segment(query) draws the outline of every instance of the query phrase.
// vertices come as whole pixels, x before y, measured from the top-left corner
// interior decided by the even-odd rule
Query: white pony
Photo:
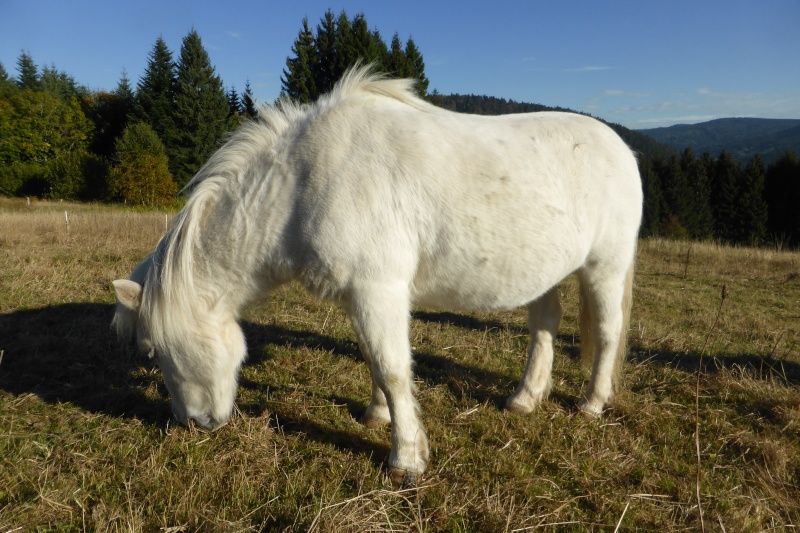
[[[113,281],[118,301],[114,322],[121,337],[137,337],[140,348],[158,360],[177,420],[211,430],[227,422],[234,406],[238,371],[246,354],[245,339],[236,320],[242,308],[286,281],[299,280],[313,294],[339,304],[349,316],[372,375],[372,397],[363,420],[370,427],[392,422],[389,470],[393,482],[409,484],[426,468],[430,452],[414,395],[409,327],[411,306],[467,310],[500,310],[526,305],[532,338],[526,370],[506,407],[515,412],[530,412],[550,392],[554,341],[561,315],[556,284],[569,274],[577,271],[582,295],[581,348],[593,362],[591,378],[579,408],[598,416],[612,396],[614,377],[625,354],[635,250],[642,209],[642,192],[635,156],[611,129],[591,118],[575,114],[541,113],[488,117],[457,114],[435,107],[414,96],[411,81],[382,79],[363,67],[349,71],[330,94],[305,107],[286,102],[261,110],[258,120],[245,123],[190,181],[191,195],[166,236],[127,280]]]

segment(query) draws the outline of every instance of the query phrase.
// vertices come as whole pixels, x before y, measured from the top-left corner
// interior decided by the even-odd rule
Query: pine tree
[[[231,86],[226,95],[228,106],[227,129],[232,130],[238,127],[244,119],[242,115],[242,105],[239,94],[236,90],[235,86]]]
[[[659,176],[653,169],[652,161],[646,160],[642,160],[639,165],[643,192],[643,215],[640,233],[641,237],[648,237],[655,236],[660,234],[661,223],[664,201],[661,189],[661,184]]]
[[[414,43],[413,39],[409,38],[406,43],[405,54],[410,70],[409,77],[417,79],[416,90],[420,97],[426,97],[429,84],[429,81],[424,72],[425,67],[422,55]]]
[[[741,242],[743,235],[741,220],[742,215],[740,211],[741,205],[741,168],[730,152],[723,150],[718,157],[714,171],[714,178],[712,184],[712,206],[716,228],[716,236],[725,242]]]
[[[17,85],[10,77],[8,73],[2,63],[0,61],[0,98],[4,98],[8,96],[18,89]]]
[[[794,152],[789,151],[785,153],[777,160],[770,165],[766,173],[765,192],[765,197],[768,207],[768,231],[770,238],[790,246],[796,246],[800,245],[800,191],[800,160]]]
[[[313,69],[316,59],[315,38],[308,25],[308,18],[303,18],[303,27],[291,49],[294,55],[286,59],[287,69],[283,70],[282,83],[282,93],[287,97],[302,103],[311,103],[319,94],[316,88]],[[247,105],[247,99],[244,104]]]
[[[390,44],[385,66],[386,71],[390,73],[393,77],[402,78],[412,77],[413,73],[413,69],[403,48],[398,33],[395,33]]]
[[[741,238],[742,242],[753,245],[758,245],[764,242],[766,237],[767,227],[768,208],[764,200],[764,189],[766,173],[762,159],[759,155],[755,155],[748,164],[742,174],[742,194],[740,198],[741,205],[740,210],[742,218],[742,233]]]
[[[133,111],[134,99],[134,95],[126,69],[123,69],[120,79],[114,92],[120,102],[123,102],[125,106],[130,107],[130,111]]]
[[[115,90],[111,93],[105,92],[94,93],[90,99],[91,104],[88,108],[87,116],[92,120],[95,125],[93,139],[90,148],[91,152],[108,160],[113,156],[115,143],[126,127],[134,107],[134,98],[127,74],[124,70]]]
[[[239,117],[242,113],[242,107],[239,95],[236,90],[235,86],[231,86],[231,87],[227,93],[227,96],[229,112],[228,117]]]
[[[176,84],[175,67],[172,56],[163,38],[159,36],[149,56],[146,70],[138,84],[134,106],[134,114],[135,118],[148,124],[157,134],[167,148],[168,155],[171,161],[177,137],[177,133],[174,118],[174,108]]]
[[[76,82],[73,77],[62,71],[58,71],[55,65],[43,68],[39,81],[39,88],[64,100],[71,98],[76,98],[79,102],[85,97],[90,95],[88,89],[80,87]]]
[[[713,217],[710,205],[710,187],[703,163],[696,158],[691,148],[686,148],[681,157],[680,164],[688,196],[686,204],[688,209],[684,214],[685,220],[684,224],[687,228],[690,236],[695,239],[709,239],[713,233]]]
[[[356,44],[352,25],[345,11],[342,11],[337,21],[336,26],[334,44],[334,48],[335,62],[333,70],[333,76],[337,80],[343,75],[346,70],[360,59]]]
[[[177,150],[170,162],[174,180],[182,188],[200,168],[217,147],[220,140],[227,130],[228,102],[221,79],[217,76],[197,31],[193,29],[183,40],[179,61],[177,65],[177,79],[175,95],[175,122],[178,132]]]
[[[109,121],[110,125],[109,132],[111,139],[115,140],[120,137],[128,124],[129,120],[133,113],[135,101],[133,91],[126,71],[124,68],[114,92],[114,106]]]
[[[678,156],[673,154],[668,160],[659,163],[658,170],[661,179],[662,189],[665,201],[666,211],[661,217],[669,223],[662,227],[662,235],[673,238],[687,238],[691,233],[692,214],[691,195]]]
[[[253,97],[251,89],[249,80],[247,80],[244,93],[243,92],[241,100],[242,102],[242,113],[244,118],[256,118],[258,115],[254,97]]]
[[[328,93],[333,87],[338,80],[337,71],[337,63],[335,43],[336,43],[336,21],[332,11],[328,9],[317,27],[315,42],[316,57],[311,64],[311,70],[317,95]]]
[[[370,31],[364,14],[360,13],[354,17],[351,25],[352,29],[352,41],[355,52],[355,58],[361,61],[362,64],[373,64],[381,68],[385,63],[388,50],[378,31]]]
[[[282,95],[304,103],[312,102],[320,95],[330,91],[346,70],[358,62],[364,65],[371,64],[379,71],[387,72],[395,77],[409,77],[418,79],[417,93],[424,96],[429,83],[424,73],[424,62],[421,54],[412,39],[408,40],[404,49],[397,33],[394,37],[391,47],[387,47],[377,30],[370,32],[364,15],[360,14],[349,20],[344,10],[337,19],[329,9],[316,27],[316,35],[309,30],[307,18],[303,20],[303,26],[292,48],[293,56],[288,57],[282,79]]]
[[[37,66],[30,55],[23,51],[18,58],[17,65],[18,76],[17,81],[19,88],[24,89],[38,90],[40,86],[40,79]]]

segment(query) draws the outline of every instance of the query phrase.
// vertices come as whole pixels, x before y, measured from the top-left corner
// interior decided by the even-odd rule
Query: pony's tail
[[[620,383],[623,364],[627,354],[628,342],[632,304],[635,257],[634,253],[634,258],[631,262],[626,273],[623,296],[621,303],[622,323],[612,379],[615,389]],[[594,326],[597,317],[592,316],[591,306],[583,283],[580,284],[579,301],[580,350],[582,359],[586,365],[591,367],[595,354],[597,341],[595,337]]]

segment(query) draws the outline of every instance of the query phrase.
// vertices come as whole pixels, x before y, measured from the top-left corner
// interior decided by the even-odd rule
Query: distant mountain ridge
[[[690,147],[698,154],[707,151],[715,156],[724,149],[730,151],[739,161],[748,161],[756,154],[760,154],[766,163],[775,160],[789,149],[800,155],[800,119],[723,118],[701,123],[689,125],[683,124],[659,128],[636,130],[640,133],[647,135],[668,146],[680,150]]]

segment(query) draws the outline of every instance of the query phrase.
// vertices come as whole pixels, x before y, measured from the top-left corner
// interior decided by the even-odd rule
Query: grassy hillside
[[[242,317],[251,353],[242,373],[235,420],[211,435],[174,425],[160,374],[150,361],[118,347],[108,327],[114,309],[109,280],[126,275],[163,234],[165,214],[91,206],[0,201],[0,531],[448,531],[473,532],[553,530],[576,531],[699,531],[697,452],[699,446],[699,492],[706,529],[723,531],[786,530],[800,521],[800,254],[653,240],[640,242],[629,360],[625,366],[624,386],[612,408],[599,420],[587,420],[575,407],[588,377],[578,360],[577,294],[571,277],[560,286],[565,313],[557,343],[553,394],[535,414],[518,416],[500,409],[523,370],[527,341],[523,311],[466,315],[415,309],[411,332],[423,418],[430,435],[432,461],[418,489],[394,491],[384,474],[390,439],[388,429],[370,430],[357,423],[369,396],[369,377],[343,313],[331,305],[311,299],[299,286],[286,286]],[[697,369],[702,371],[696,397]]]

